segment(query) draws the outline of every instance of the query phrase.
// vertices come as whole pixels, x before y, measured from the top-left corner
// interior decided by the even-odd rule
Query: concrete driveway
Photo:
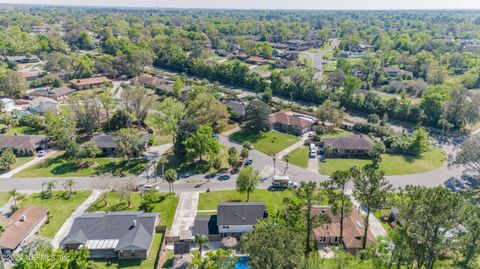
[[[181,192],[179,195],[179,201],[174,218],[174,220],[170,231],[169,236],[176,237],[178,236],[181,239],[193,239],[192,230],[197,210],[199,196],[199,192]]]
[[[41,157],[36,157],[30,161],[8,172],[4,174],[0,175],[0,178],[10,178],[17,173],[34,165],[52,156],[56,153],[57,153],[57,150],[52,150],[48,152],[48,153]]]

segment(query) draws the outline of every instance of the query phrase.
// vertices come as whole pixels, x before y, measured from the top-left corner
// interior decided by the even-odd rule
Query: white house
[[[218,232],[222,237],[231,235],[238,236],[242,234],[250,231],[254,228],[258,221],[266,217],[267,216],[266,207],[265,203],[259,202],[252,202],[240,203],[230,202],[226,202],[218,205],[217,212],[218,216],[217,218]]]
[[[58,114],[60,113],[60,109],[59,102],[53,99],[45,97],[38,97],[33,100],[29,105],[29,109],[34,112],[36,113],[40,113],[42,114],[48,112],[52,112]]]
[[[4,112],[10,112],[14,110],[15,108],[15,103],[13,99],[7,98],[2,98],[1,100],[0,98],[0,103],[2,103],[2,105],[0,107],[2,108],[1,111]]]

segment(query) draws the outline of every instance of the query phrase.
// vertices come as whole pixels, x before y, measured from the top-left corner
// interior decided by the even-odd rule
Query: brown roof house
[[[95,88],[100,87],[106,83],[110,82],[110,81],[107,77],[103,76],[99,77],[96,77],[80,79],[74,79],[70,80],[71,87],[77,90],[82,90]]]
[[[362,248],[362,241],[364,234],[364,219],[354,207],[350,216],[344,218],[343,241],[340,237],[340,216],[333,214],[329,206],[318,206],[312,208],[312,214],[317,216],[322,215],[326,215],[328,222],[322,226],[313,229],[313,235],[317,248],[320,249],[328,246],[343,245],[344,249],[353,254],[357,253]],[[374,237],[370,230],[368,230],[367,237],[367,246],[375,241]]]
[[[295,135],[302,135],[307,132],[312,130],[312,126],[317,123],[317,119],[312,116],[295,111],[287,109],[270,115],[270,120],[269,118],[271,129],[276,130],[282,132],[291,133]]]
[[[35,155],[36,150],[45,148],[47,143],[47,137],[39,135],[15,135],[11,136],[3,135],[0,138],[0,150],[9,149],[13,150],[16,154],[21,155]]]
[[[38,97],[44,97],[53,99],[57,101],[59,101],[65,98],[70,94],[74,93],[76,89],[72,89],[66,86],[62,86],[64,87],[52,88],[41,88],[35,89],[27,93],[28,98],[30,99],[34,99]]]
[[[328,149],[326,151],[328,156],[345,157],[356,156],[367,155],[374,145],[374,143],[370,137],[366,135],[361,134],[357,135],[344,136],[336,138],[329,138],[324,140],[325,147]]]
[[[48,217],[48,210],[44,208],[34,205],[32,205],[27,207],[19,209],[9,217],[0,216],[0,223],[4,228],[5,230],[0,237],[0,246],[3,253],[10,253],[26,241],[31,236],[35,234],[46,221]]]

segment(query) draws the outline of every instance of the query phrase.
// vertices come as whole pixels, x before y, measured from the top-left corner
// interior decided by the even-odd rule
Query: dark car
[[[252,165],[253,164],[253,160],[250,159],[246,161],[245,165],[248,166]]]

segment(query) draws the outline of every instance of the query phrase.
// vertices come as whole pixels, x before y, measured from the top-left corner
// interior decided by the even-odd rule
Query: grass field
[[[430,151],[426,152],[419,158],[411,156],[406,156],[395,154],[382,154],[382,162],[380,166],[381,170],[385,171],[386,175],[399,175],[420,173],[430,171],[442,166],[446,159],[445,153],[440,148],[432,148]],[[326,161],[320,164],[320,174],[329,175],[338,170],[346,170],[356,165],[361,166],[371,163],[370,159],[353,159],[327,158]]]
[[[32,158],[34,157],[16,157],[16,162],[12,165],[10,170],[12,170],[34,159]]]
[[[111,259],[108,263],[103,260],[93,260],[94,268],[99,269],[113,268],[111,269],[122,268],[130,269],[143,268],[152,269],[157,268],[156,262],[158,257],[159,251],[164,234],[162,233],[155,233],[151,248],[148,255],[148,258],[144,260],[140,259],[126,259],[128,260]]]
[[[62,156],[63,152],[59,152],[50,158],[38,164],[32,166],[14,175],[15,177],[22,178],[47,177],[65,177],[69,176],[76,177],[88,177],[96,175],[113,174],[111,175],[119,176],[136,175],[142,172],[146,167],[147,160],[143,158],[128,160],[125,161],[118,158],[86,158],[81,160],[96,163],[88,167],[75,167],[74,165],[67,163],[64,157]]]
[[[98,200],[87,210],[91,212],[100,211],[111,211],[134,210],[140,210],[139,208],[141,201],[141,197],[140,193],[136,192],[131,194],[131,206],[129,209],[126,201],[120,201],[120,194],[116,192],[108,192],[107,195],[107,200],[108,204],[105,208],[103,200]],[[161,224],[165,225],[169,228],[171,227],[175,213],[178,202],[178,198],[174,195],[170,195],[167,193],[162,193],[162,201],[156,204],[152,212],[160,212],[160,220]]]
[[[170,143],[174,142],[173,141],[173,137],[170,135],[161,135],[159,134],[154,136],[153,146],[158,146]]]
[[[275,131],[271,131],[264,133],[256,134],[252,134],[245,131],[240,131],[231,135],[230,138],[238,142],[242,143],[246,141],[250,141],[253,145],[255,149],[260,151],[269,155],[275,154],[290,146],[295,143],[299,141],[299,138],[289,134],[282,133]]]
[[[28,126],[17,126],[10,129],[5,133],[2,135],[39,135],[43,133],[39,130]]]
[[[3,205],[10,199],[10,194],[9,196],[8,192],[0,192],[0,206]]]
[[[91,191],[78,191],[69,198],[65,198],[65,191],[55,191],[53,197],[49,199],[43,199],[39,193],[32,194],[26,197],[21,203],[22,206],[25,207],[29,205],[36,205],[42,207],[47,208],[49,212],[49,218],[46,224],[42,227],[40,231],[40,235],[49,239],[53,238],[65,221],[78,206],[85,200],[89,197]]]
[[[323,138],[321,139],[330,138],[336,138],[349,135],[353,135],[353,132],[349,131],[339,128],[334,128],[332,131],[321,136]]]
[[[288,154],[289,156],[289,161],[290,163],[301,167],[306,168],[308,167],[309,153],[309,148],[308,146],[305,146],[298,148]]]

